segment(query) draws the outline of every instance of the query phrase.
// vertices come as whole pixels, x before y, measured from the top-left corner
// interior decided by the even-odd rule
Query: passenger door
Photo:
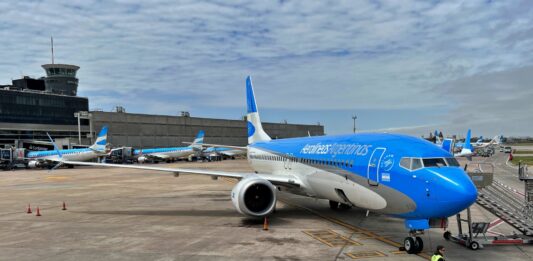
[[[382,158],[387,148],[379,147],[372,152],[369,162],[368,161],[367,177],[369,185],[374,186],[378,186],[379,184],[379,168],[381,161]]]

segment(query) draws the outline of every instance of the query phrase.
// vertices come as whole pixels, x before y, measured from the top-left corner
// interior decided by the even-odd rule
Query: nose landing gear
[[[409,236],[405,238],[403,242],[404,246],[403,247],[406,252],[410,254],[415,254],[420,253],[423,249],[423,241],[421,237],[417,236],[418,235],[423,233],[423,231],[411,231]]]

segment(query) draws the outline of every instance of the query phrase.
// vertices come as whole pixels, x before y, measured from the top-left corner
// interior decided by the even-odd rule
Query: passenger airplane
[[[180,158],[188,157],[192,155],[201,150],[204,137],[204,131],[200,130],[196,137],[191,145],[184,147],[155,148],[143,149],[138,149],[134,150],[134,156],[138,157],[137,159],[140,164],[148,160],[166,161]]]
[[[228,177],[240,179],[231,192],[232,203],[239,213],[253,217],[263,217],[273,214],[276,203],[278,190],[314,198],[329,200],[331,208],[352,206],[405,219],[405,226],[410,232],[404,241],[405,250],[409,253],[420,253],[423,248],[423,241],[418,235],[434,224],[465,209],[476,201],[477,191],[471,180],[451,154],[432,143],[418,138],[404,135],[380,133],[363,133],[333,136],[320,136],[272,140],[263,130],[256,104],[251,80],[249,76],[246,80],[248,135],[248,162],[255,171],[249,173],[220,171],[200,169],[165,168],[148,166],[86,163],[64,161],[64,163],[140,169]]]
[[[74,149],[60,150],[36,151],[32,151],[28,153],[26,157],[29,161],[27,166],[31,168],[50,166],[54,163],[62,160],[77,161],[87,161],[96,158],[100,156],[105,156],[107,153],[106,144],[107,146],[107,136],[108,128],[107,126],[103,126],[94,144],[88,148]]]

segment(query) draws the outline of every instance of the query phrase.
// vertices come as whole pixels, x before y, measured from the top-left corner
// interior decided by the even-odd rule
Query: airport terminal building
[[[98,132],[103,125],[109,125],[108,141],[114,146],[129,146],[142,148],[154,147],[180,146],[185,142],[191,142],[199,130],[204,130],[206,134],[205,142],[230,145],[246,145],[247,141],[246,121],[221,119],[190,117],[188,113],[184,113],[180,116],[172,116],[126,113],[124,109],[119,109],[114,112],[89,111],[89,98],[77,96],[78,80],[75,75],[79,68],[75,65],[61,64],[46,64],[42,66],[46,73],[45,77],[34,79],[27,77],[20,79],[13,80],[11,85],[0,85],[0,145],[20,147],[19,141],[31,141],[36,140],[47,141],[47,132],[56,139],[66,139],[68,145],[63,145],[63,149],[77,145],[91,145]],[[324,134],[324,127],[320,125],[312,125],[277,123],[263,123],[265,129],[272,138],[283,138],[305,136],[309,134],[315,136]]]

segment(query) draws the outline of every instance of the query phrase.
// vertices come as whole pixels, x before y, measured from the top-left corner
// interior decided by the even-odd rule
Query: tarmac
[[[125,169],[78,167],[72,169],[59,169],[51,172],[44,170],[24,170],[0,172],[0,260],[256,260],[427,260],[438,244],[447,247],[446,260],[533,260],[533,246],[486,246],[483,250],[474,251],[445,240],[442,229],[433,229],[423,235],[425,247],[421,255],[408,255],[398,249],[407,233],[402,220],[370,212],[367,217],[364,209],[331,211],[326,200],[318,200],[287,194],[280,194],[276,212],[269,218],[269,230],[263,230],[263,221],[244,217],[235,210],[230,199],[230,192],[236,180],[221,178],[217,180],[198,175],[182,175],[175,177],[170,173]],[[158,164],[168,167],[205,168],[232,171],[251,171],[245,160],[228,160],[220,162]],[[474,204],[472,211],[474,220],[491,222],[498,219]],[[514,230],[505,223],[493,228],[490,232],[509,234]],[[514,170],[498,165],[506,180],[511,180]],[[450,219],[450,231],[456,232],[455,217]],[[504,158],[498,155],[490,159],[499,162]],[[26,214],[28,203],[33,214]],[[42,216],[35,216],[37,206]],[[68,210],[61,210],[64,201]]]

